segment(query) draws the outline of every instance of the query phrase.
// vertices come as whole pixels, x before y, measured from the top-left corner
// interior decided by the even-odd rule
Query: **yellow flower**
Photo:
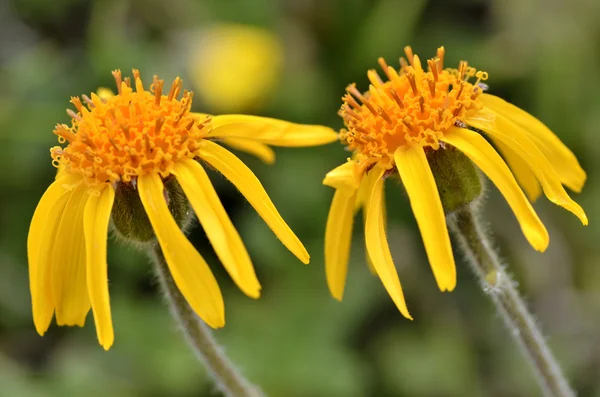
[[[207,264],[186,238],[172,215],[168,186],[176,181],[189,201],[219,258],[237,285],[250,297],[259,298],[260,287],[247,251],[223,207],[199,159],[220,172],[237,187],[286,247],[304,263],[310,261],[307,251],[279,214],[258,179],[242,161],[215,141],[225,137],[244,143],[250,148],[269,148],[265,145],[306,146],[328,143],[337,139],[337,133],[325,127],[299,125],[267,118],[239,115],[209,116],[190,113],[193,92],[184,91],[181,98],[182,81],[177,77],[166,96],[162,94],[164,81],[155,77],[149,91],[145,90],[138,71],[133,69],[134,81],[122,77],[120,71],[113,72],[119,95],[83,96],[85,107],[79,97],[71,99],[78,112],[67,111],[72,118],[72,126],[58,124],[54,131],[63,147],[58,146],[51,149],[53,164],[61,170],[39,202],[32,219],[28,239],[28,255],[34,324],[39,334],[44,335],[55,313],[58,325],[83,325],[90,307],[93,312],[99,342],[106,350],[112,345],[114,338],[107,279],[107,235],[113,206],[119,203],[118,189],[126,187],[137,194],[135,200],[141,200],[143,218],[150,223],[176,283],[194,310],[212,327],[224,326],[224,305],[219,287]]]
[[[260,102],[264,100],[274,87],[281,73],[283,62],[283,44],[268,30],[248,25],[234,24],[220,24],[204,31],[196,50],[190,51],[193,55],[189,62],[188,69],[193,82],[201,99],[212,110],[219,112],[234,112],[254,110]]]
[[[586,225],[588,221],[583,209],[568,196],[562,184],[579,193],[587,177],[572,152],[542,123],[526,112],[495,96],[485,93],[487,73],[469,67],[465,61],[460,62],[458,69],[443,68],[444,48],[439,48],[436,57],[427,61],[427,71],[423,69],[420,59],[406,46],[407,60],[401,57],[399,71],[389,66],[381,57],[378,61],[388,79],[384,82],[375,70],[367,71],[371,84],[368,92],[361,94],[353,84],[348,87],[340,113],[347,128],[340,133],[341,140],[353,154],[352,159],[328,173],[323,183],[336,189],[327,221],[325,243],[325,257],[328,286],[333,296],[341,301],[344,290],[354,214],[361,207],[365,213],[365,242],[370,261],[396,305],[405,317],[410,317],[386,239],[384,213],[384,181],[387,176],[398,174],[405,188],[422,236],[427,255],[439,288],[443,291],[452,291],[456,284],[456,270],[441,200],[427,157],[438,150],[460,150],[498,187],[515,214],[525,236],[536,251],[545,251],[549,242],[548,233],[516,181],[515,176],[532,201],[543,191],[548,199],[574,213]],[[492,141],[506,160],[508,166],[485,138]]]

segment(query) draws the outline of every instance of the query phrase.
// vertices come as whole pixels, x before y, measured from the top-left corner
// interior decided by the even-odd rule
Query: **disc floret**
[[[371,84],[368,91],[361,94],[353,83],[347,87],[340,113],[347,128],[340,133],[341,140],[355,154],[357,159],[364,164],[378,163],[387,168],[392,168],[394,152],[397,148],[407,145],[419,145],[437,150],[440,146],[440,140],[447,129],[458,124],[470,113],[482,108],[477,99],[486,87],[481,81],[487,80],[488,74],[468,66],[467,61],[461,61],[457,69],[444,68],[444,46],[437,49],[437,56],[427,61],[427,72],[423,69],[419,57],[413,54],[411,47],[405,47],[406,59],[401,57],[399,71],[387,64],[382,57],[378,61],[388,81],[383,81],[375,69],[367,71]],[[477,79],[472,83],[468,82],[473,77]]]
[[[61,144],[68,143],[65,147],[56,146],[51,149],[53,164],[70,174],[81,174],[88,185],[95,185],[105,183],[129,182],[136,177],[152,173],[158,173],[164,178],[168,176],[172,167],[177,160],[187,157],[195,157],[200,139],[207,135],[210,125],[210,117],[200,119],[190,113],[193,92],[184,90],[180,100],[178,97],[182,88],[182,81],[179,77],[175,79],[167,95],[162,94],[164,81],[155,76],[149,90],[145,90],[138,69],[133,69],[134,84],[132,88],[130,78],[122,78],[120,70],[113,71],[118,91],[117,95],[102,98],[93,92],[91,96],[73,97],[70,101],[78,111],[67,110],[72,119],[70,128],[67,124],[58,124],[54,130]]]

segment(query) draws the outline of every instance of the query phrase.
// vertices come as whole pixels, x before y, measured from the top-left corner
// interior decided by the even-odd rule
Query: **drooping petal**
[[[95,195],[91,195],[88,199],[84,211],[83,221],[86,249],[86,266],[87,287],[91,303],[98,340],[105,350],[109,349],[114,341],[114,331],[112,321],[108,286],[107,263],[107,250],[108,228],[111,213],[115,195],[114,189],[108,184]]]
[[[372,171],[374,177],[369,179],[372,181],[369,198],[366,204],[367,212],[367,218],[365,226],[365,236],[366,248],[377,273],[389,294],[403,316],[409,319],[412,319],[407,308],[403,293],[398,276],[387,241],[383,223],[383,214],[382,207],[384,179],[382,177],[385,170],[376,166]]]
[[[30,289],[32,300],[32,310],[34,323],[38,333],[42,335],[46,332],[51,322],[54,311],[54,303],[51,291],[50,264],[50,256],[56,240],[56,233],[60,220],[73,189],[73,185],[77,184],[82,178],[78,176],[67,174],[52,182],[40,200],[32,218],[28,235],[27,249],[29,268]]]
[[[185,159],[177,162],[172,171],[183,189],[220,260],[238,286],[250,297],[256,298],[260,296],[260,284],[257,278],[251,261],[247,251],[239,235],[227,214],[206,172],[200,164],[190,159]]]
[[[563,207],[577,216],[584,225],[587,225],[588,221],[586,214],[583,210],[576,202],[572,200],[564,189],[557,174],[556,174],[553,166],[536,145],[527,137],[527,133],[511,121],[500,115],[491,115],[494,119],[478,118],[468,118],[468,124],[485,132],[503,143],[526,162],[541,184],[544,192],[548,199],[558,205]]]
[[[541,186],[536,177],[526,162],[506,145],[500,141],[492,138],[492,141],[504,158],[520,186],[522,187],[531,202],[535,202],[542,193]]]
[[[535,250],[544,251],[549,243],[549,236],[545,227],[524,195],[507,166],[491,145],[480,135],[476,132],[460,128],[452,128],[444,134],[443,141],[456,147],[473,161],[492,181],[503,195],[519,221],[522,231]]]
[[[219,115],[212,118],[212,130],[207,136],[213,138],[243,138],[255,140],[262,143],[275,146],[290,147],[316,146],[322,145],[336,141],[338,137],[336,132],[330,128],[325,126],[296,124],[276,119],[249,115]]]
[[[342,189],[357,190],[361,183],[362,176],[359,170],[358,162],[352,161],[347,161],[347,162],[335,168],[327,173],[323,181],[323,184],[337,189]]]
[[[90,309],[90,302],[86,282],[86,248],[84,236],[84,209],[89,197],[87,193],[88,187],[84,184],[79,184],[71,193],[56,231],[54,248],[49,259],[51,263],[51,286],[57,321],[57,325],[74,325],[83,326],[87,315]]]
[[[222,327],[225,323],[223,299],[218,284],[207,263],[187,239],[176,223],[172,216],[165,200],[163,183],[157,174],[150,174],[138,177],[138,191],[142,202],[162,250],[170,271],[177,286],[192,308],[207,324],[214,328]]]
[[[273,150],[268,146],[264,144],[250,139],[238,138],[224,138],[220,140],[224,144],[234,149],[248,153],[258,158],[262,161],[267,164],[273,164],[275,161],[275,154]]]
[[[231,181],[254,208],[285,246],[305,264],[309,262],[310,257],[304,246],[282,218],[258,179],[253,173],[245,164],[229,151],[217,144],[209,141],[203,141],[203,146],[198,149],[199,156],[224,175],[227,179]]]
[[[517,124],[527,132],[527,136],[534,142],[551,163],[555,165],[554,169],[563,184],[576,192],[580,192],[586,180],[587,176],[573,153],[546,125],[530,114],[516,106],[498,97],[488,94],[484,94],[480,97],[480,101],[487,107]]]
[[[362,180],[359,188],[357,192],[357,197],[355,201],[355,212],[362,208],[363,228],[366,227],[368,208],[368,201],[374,184],[379,176],[377,170],[370,172],[366,172],[365,176]],[[382,220],[385,234],[387,234],[387,206],[385,196],[381,202]],[[367,250],[365,250],[366,263],[369,270],[373,275],[378,275],[370,256]]]
[[[415,146],[398,148],[394,154],[395,163],[410,200],[411,206],[421,233],[429,261],[439,287],[441,291],[452,291],[456,285],[456,269],[444,212],[436,184],[424,151],[422,147]]]
[[[328,287],[333,297],[341,301],[343,296],[347,273],[348,265],[348,260],[350,252],[352,235],[354,212],[354,202],[356,197],[355,192],[347,189],[337,189],[334,194],[327,220],[325,236],[325,265]]]

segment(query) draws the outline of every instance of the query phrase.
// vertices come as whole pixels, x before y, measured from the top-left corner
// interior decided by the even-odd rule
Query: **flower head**
[[[62,146],[51,148],[53,163],[59,170],[56,178],[42,197],[34,213],[28,237],[28,254],[34,323],[38,332],[44,335],[55,313],[58,325],[83,325],[88,312],[92,308],[100,345],[107,349],[112,345],[114,337],[109,300],[107,273],[107,235],[111,218],[116,231],[138,242],[158,241],[177,285],[193,309],[212,327],[224,326],[224,304],[219,287],[207,264],[186,238],[181,228],[186,223],[188,199],[217,255],[237,285],[250,297],[257,298],[260,294],[260,287],[247,251],[219,199],[200,160],[218,170],[238,188],[288,249],[304,263],[308,263],[309,255],[302,244],[281,217],[255,175],[234,155],[215,141],[221,142],[273,159],[268,145],[291,146],[309,146],[332,142],[338,136],[326,127],[300,125],[262,117],[238,115],[210,116],[190,112],[193,93],[182,90],[182,82],[178,77],[163,95],[164,82],[156,77],[147,91],[137,70],[133,70],[133,82],[118,71],[113,72],[118,88],[117,96],[102,90],[102,94],[70,99],[77,111],[67,110],[72,119],[71,125],[59,124],[54,130]],[[122,217],[128,208],[132,210],[128,217]]]
[[[410,318],[399,281],[386,240],[383,197],[384,179],[397,174],[404,185],[420,230],[428,257],[440,290],[452,291],[456,284],[456,271],[445,218],[446,203],[442,203],[436,182],[441,177],[432,173],[434,165],[431,161],[439,153],[457,150],[470,159],[498,188],[515,214],[525,236],[536,251],[545,251],[549,241],[548,233],[519,186],[519,182],[533,202],[543,191],[550,200],[572,212],[586,225],[587,218],[582,208],[569,197],[562,184],[579,193],[587,177],[572,152],[542,123],[526,112],[493,95],[486,94],[488,74],[469,66],[462,60],[456,69],[444,68],[444,47],[438,48],[436,57],[428,60],[425,67],[409,47],[405,47],[406,58],[401,58],[398,71],[380,58],[379,63],[387,79],[383,80],[375,70],[367,71],[371,84],[367,92],[362,93],[352,84],[347,87],[340,113],[347,128],[340,132],[340,140],[353,154],[352,159],[327,174],[323,183],[336,189],[327,222],[325,259],[328,284],[332,295],[340,300],[343,295],[354,213],[361,207],[365,213],[365,237],[368,256],[381,280],[403,315]],[[486,139],[490,139],[505,160]]]

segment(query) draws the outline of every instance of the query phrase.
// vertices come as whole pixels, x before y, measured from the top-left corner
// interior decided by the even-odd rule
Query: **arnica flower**
[[[543,191],[549,200],[569,210],[587,225],[587,218],[581,207],[570,198],[562,184],[579,193],[587,177],[572,152],[541,122],[523,110],[495,96],[485,93],[488,74],[468,66],[467,62],[461,61],[456,69],[444,68],[444,47],[438,48],[436,57],[428,59],[426,71],[418,57],[406,46],[406,59],[401,57],[399,71],[389,65],[380,57],[379,63],[387,80],[383,80],[375,70],[368,70],[371,85],[366,93],[361,93],[353,84],[347,87],[340,112],[347,129],[341,130],[340,139],[353,154],[352,158],[326,175],[323,183],[336,189],[331,206],[326,228],[325,249],[326,272],[329,289],[334,297],[341,300],[344,291],[354,215],[362,207],[364,215],[366,248],[371,264],[402,314],[411,319],[386,239],[384,199],[384,181],[389,176],[398,175],[405,189],[420,231],[431,267],[440,290],[452,291],[456,284],[456,269],[446,223],[444,204],[440,198],[443,193],[428,160],[441,151],[462,153],[494,183],[513,211],[527,240],[537,251],[545,251],[549,242],[548,233],[518,184],[522,186],[532,201]],[[445,175],[452,180],[462,175]]]
[[[198,40],[194,40],[194,51],[189,51],[192,55],[188,65],[188,71],[200,99],[208,108],[217,112],[236,112],[254,110],[264,102],[272,91],[281,75],[284,56],[283,45],[278,38],[269,30],[254,26],[241,24],[224,23],[215,25],[207,29],[203,29]]]
[[[114,338],[107,277],[107,235],[111,219],[117,233],[139,242],[158,241],[176,284],[197,314],[213,327],[224,326],[224,305],[220,289],[207,264],[184,235],[180,226],[185,226],[188,200],[216,253],[236,284],[250,297],[258,298],[261,288],[244,245],[222,205],[200,161],[217,170],[236,186],[285,246],[305,264],[310,260],[307,251],[279,214],[258,179],[245,164],[216,141],[230,139],[251,151],[271,150],[265,145],[308,146],[328,143],[337,139],[336,133],[325,127],[299,125],[273,119],[240,115],[207,116],[190,112],[193,93],[184,90],[181,99],[182,81],[177,77],[167,93],[163,96],[164,81],[155,76],[148,91],[144,88],[139,71],[133,69],[134,80],[123,78],[120,71],[113,71],[119,93],[113,96],[106,92],[70,99],[77,111],[67,110],[73,125],[58,124],[54,131],[63,147],[58,146],[51,149],[53,165],[59,168],[56,179],[45,192],[34,213],[28,237],[28,255],[34,324],[39,334],[44,335],[55,313],[58,325],[83,325],[87,314],[92,308],[99,342],[106,350],[112,345]]]

